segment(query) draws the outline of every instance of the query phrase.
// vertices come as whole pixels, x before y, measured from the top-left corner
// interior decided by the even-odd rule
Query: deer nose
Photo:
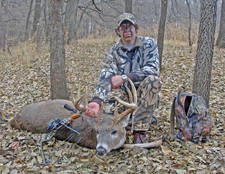
[[[98,155],[103,156],[105,154],[106,154],[107,151],[106,150],[103,146],[99,146],[96,150],[96,151]]]

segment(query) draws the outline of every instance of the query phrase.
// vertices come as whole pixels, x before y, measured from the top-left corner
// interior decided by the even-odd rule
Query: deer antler
[[[87,90],[85,87],[85,92],[83,96],[78,99],[75,103],[75,105],[74,105],[76,109],[82,112],[85,112],[87,109],[88,103],[87,94]],[[78,94],[80,97],[80,88],[79,86]]]
[[[131,149],[135,147],[148,148],[158,147],[162,145],[163,139],[162,141],[162,137],[160,137],[160,138],[154,141],[149,143],[135,144],[125,144],[124,143],[123,148],[126,148]]]
[[[81,98],[76,101],[74,106],[75,106],[76,109],[82,112],[85,112],[87,108],[87,101],[86,100],[87,98],[84,94]],[[84,104],[81,103],[84,101]]]
[[[131,103],[128,103],[122,100],[116,96],[113,97],[121,104],[127,107],[129,109],[127,109],[121,113],[119,115],[118,112],[114,115],[114,119],[113,119],[115,123],[119,122],[122,118],[133,112],[137,107],[137,92],[133,82],[129,79],[128,78],[129,84],[130,82],[132,93],[128,87],[126,87],[127,93],[128,91],[129,101]]]
[[[83,96],[81,97],[75,102],[74,107],[78,110],[82,112],[86,112],[88,109],[88,101],[87,88],[85,88],[85,92]],[[91,116],[88,117],[90,117],[97,120],[99,123],[102,119],[102,116],[103,114],[101,109],[99,114],[95,114]],[[80,87],[78,92],[79,94],[80,92]]]

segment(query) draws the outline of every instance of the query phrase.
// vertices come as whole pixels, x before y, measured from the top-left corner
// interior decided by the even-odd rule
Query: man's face
[[[128,22],[127,23],[123,23],[118,27],[117,32],[121,37],[121,38],[124,43],[128,43],[134,40],[135,40],[136,35],[136,31],[135,27],[132,23]]]

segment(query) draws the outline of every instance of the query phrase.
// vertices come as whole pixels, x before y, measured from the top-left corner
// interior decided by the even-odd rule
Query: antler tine
[[[137,92],[133,82],[129,79],[128,78],[130,85],[131,83],[132,94],[129,89],[129,91],[127,91],[129,96],[129,98],[133,99],[133,101],[129,101],[132,103],[128,103],[124,101],[123,101],[119,98],[116,96],[113,97],[118,101],[118,102],[127,107],[129,108],[127,109],[120,114],[115,115],[114,120],[115,124],[116,123],[121,120],[121,119],[134,111],[137,107]],[[133,92],[133,97],[132,95]]]
[[[81,95],[80,96],[81,90],[81,86],[79,85],[77,96],[79,99]]]
[[[76,101],[74,105],[76,109],[82,112],[85,112],[87,108],[86,106],[88,106],[84,103],[83,107],[82,105],[82,101],[84,101],[84,99],[85,95],[84,94],[81,98]]]
[[[133,100],[135,101],[133,101],[137,106],[137,92],[136,87],[135,87],[133,82],[128,78],[128,80],[131,85],[132,90],[133,94]]]
[[[125,106],[129,108],[133,108],[135,110],[137,106],[137,92],[133,82],[129,79],[128,80],[131,85],[132,93],[133,93],[133,97],[131,98],[133,98],[133,102],[132,103],[128,103],[120,99],[119,97],[115,96],[114,97],[118,102]],[[129,91],[128,94],[129,96]],[[132,95],[131,93],[130,95]]]
[[[128,108],[128,109],[124,111],[120,114],[116,115],[113,120],[114,120],[114,123],[118,123],[121,119],[134,111],[135,109],[132,108]]]
[[[115,102],[114,115],[114,116],[119,114],[118,109],[117,102]]]
[[[87,86],[85,89],[85,92],[83,96],[76,101],[74,106],[75,106],[76,109],[82,112],[85,112],[87,109],[88,102],[87,95]],[[78,92],[79,94],[80,92],[80,86]],[[82,107],[82,102],[84,102],[84,104]]]
[[[84,96],[85,96],[84,101],[84,105],[87,110],[88,104],[88,97],[87,90],[87,86],[85,87]]]
[[[133,98],[132,94],[130,90],[126,85],[125,87],[128,94],[129,102],[132,103],[133,102]]]

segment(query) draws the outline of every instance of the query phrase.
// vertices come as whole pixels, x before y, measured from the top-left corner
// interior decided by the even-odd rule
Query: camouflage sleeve
[[[117,74],[118,72],[118,67],[116,61],[116,60],[113,56],[111,52],[113,51],[110,51],[105,54],[105,57],[102,63],[102,69],[100,73],[99,78],[95,91],[95,97],[100,98],[102,100],[104,100],[107,95],[111,90],[111,77]]]
[[[145,38],[144,39],[143,44],[144,48],[143,49],[142,58],[144,59],[144,63],[143,66],[138,69],[132,71],[129,75],[130,76],[131,76],[133,81],[137,84],[144,80],[147,76],[152,75],[159,75],[159,59],[158,48],[156,42],[153,38],[147,37]]]

